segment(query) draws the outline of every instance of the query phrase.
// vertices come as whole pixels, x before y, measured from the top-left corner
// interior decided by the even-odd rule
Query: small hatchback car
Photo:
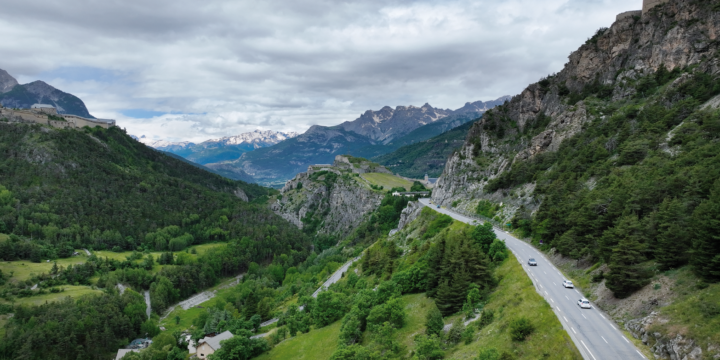
[[[574,288],[574,284],[570,281],[568,280],[564,280],[562,284],[565,288]]]
[[[537,263],[535,259],[534,258],[530,258],[528,261],[528,265],[531,266],[537,266]]]
[[[591,307],[589,300],[582,298],[584,299],[579,299],[578,302],[577,302],[580,307],[586,309],[590,309]]]

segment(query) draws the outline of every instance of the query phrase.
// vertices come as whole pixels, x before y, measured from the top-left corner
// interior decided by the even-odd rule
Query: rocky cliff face
[[[13,89],[18,83],[16,79],[10,75],[4,70],[0,69],[0,93],[4,93],[9,91]]]
[[[277,214],[302,229],[308,226],[315,226],[319,234],[336,234],[345,235],[360,224],[370,212],[374,211],[379,205],[384,195],[380,192],[373,190],[362,181],[353,171],[354,167],[349,163],[345,157],[338,156],[338,160],[332,165],[324,165],[310,166],[307,171],[298,174],[283,187],[280,199],[271,204],[271,209]]]
[[[636,89],[628,84],[641,77],[653,73],[663,65],[669,70],[698,65],[701,71],[717,74],[720,70],[717,58],[710,59],[718,49],[717,37],[720,33],[720,13],[712,10],[711,5],[690,0],[674,0],[656,7],[641,17],[627,17],[619,19],[609,29],[600,29],[596,35],[569,56],[569,61],[560,72],[529,86],[504,105],[489,111],[468,133],[464,146],[450,157],[433,193],[433,200],[444,205],[461,202],[457,209],[464,212],[473,212],[479,200],[486,199],[507,204],[500,217],[508,220],[521,204],[533,209],[540,203],[526,194],[532,184],[528,184],[526,189],[504,189],[488,195],[483,192],[485,184],[512,167],[513,163],[530,159],[544,152],[555,152],[564,140],[580,132],[584,124],[600,115],[590,116],[583,101],[570,105],[561,98],[569,92],[579,93],[594,83],[611,87],[613,101],[629,99],[636,95]],[[539,125],[541,131],[530,138],[523,136]]]
[[[689,0],[672,0],[654,8],[642,16],[620,17],[609,29],[601,29],[569,57],[569,61],[561,71],[529,86],[504,105],[487,112],[481,121],[476,122],[468,133],[463,146],[448,159],[444,172],[433,192],[433,201],[448,206],[455,206],[460,212],[474,213],[479,201],[486,200],[502,205],[497,214],[497,220],[509,220],[522,205],[529,213],[537,210],[543,200],[542,196],[534,196],[535,184],[531,182],[506,188],[495,186],[493,191],[485,191],[489,184],[496,185],[498,179],[512,169],[520,168],[539,155],[558,151],[563,142],[581,133],[595,121],[603,122],[611,113],[604,114],[593,103],[632,105],[632,101],[650,96],[640,92],[642,81],[657,73],[663,66],[668,70],[680,69],[687,72],[666,85],[666,93],[683,86],[693,74],[704,73],[716,77],[720,72],[720,60],[716,54],[720,48],[720,8],[714,3]],[[652,348],[658,359],[684,359],[719,358],[717,345],[698,345],[703,339],[691,339],[676,329],[663,328],[663,319],[656,314],[649,316],[631,314],[636,319],[626,323],[628,330]],[[601,100],[577,95],[589,92],[605,91]],[[606,291],[612,299],[598,298],[596,305],[613,304],[611,291]],[[605,149],[612,149],[614,136],[610,134]],[[590,191],[596,185],[591,177],[585,184]],[[667,152],[672,150],[661,144],[658,149]],[[673,138],[672,130],[666,138]]]

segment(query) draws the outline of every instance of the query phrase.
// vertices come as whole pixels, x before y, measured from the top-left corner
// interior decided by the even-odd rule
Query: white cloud
[[[77,0],[49,3],[37,0],[11,1],[0,11],[1,54],[0,66],[24,82],[40,79],[82,98],[96,117],[114,117],[133,134],[177,140],[201,140],[260,129],[302,132],[313,124],[333,125],[353,119],[369,108],[426,103],[445,108],[460,108],[466,101],[487,100],[521,91],[525,85],[562,68],[568,54],[602,26],[609,26],[618,12],[641,8],[641,0],[572,0],[384,1],[374,0],[337,2],[329,0],[285,1],[247,1],[211,0],[202,2],[159,0],[104,2]],[[131,108],[174,114],[136,119],[121,115]]]

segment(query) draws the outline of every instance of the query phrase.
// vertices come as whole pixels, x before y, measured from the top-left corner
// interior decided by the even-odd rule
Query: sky
[[[334,125],[357,118],[363,112],[387,107],[430,104],[435,107],[455,109],[469,102],[519,94],[528,84],[561,70],[569,55],[600,27],[609,27],[618,13],[642,8],[642,0],[446,0],[442,1],[324,0],[201,0],[65,0],[61,1],[5,0],[0,15],[1,50],[0,65],[21,83],[41,80],[81,98],[95,117],[114,119],[131,134],[172,141],[200,141],[257,130],[305,132],[311,125]]]

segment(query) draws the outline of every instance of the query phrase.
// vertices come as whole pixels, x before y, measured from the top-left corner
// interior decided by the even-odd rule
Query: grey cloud
[[[113,1],[67,0],[60,2],[10,0],[0,13],[0,31],[5,35],[0,47],[0,67],[22,79],[34,79],[43,74],[58,74],[42,80],[82,97],[95,115],[117,117],[121,124],[158,132],[149,135],[175,139],[221,136],[258,127],[302,132],[312,124],[331,125],[350,120],[366,110],[390,106],[430,103],[436,107],[457,108],[467,101],[486,100],[519,92],[525,85],[561,68],[568,55],[600,26],[610,26],[616,13],[641,7],[641,1],[614,0],[392,1],[334,1],[328,0],[286,1],[177,0]],[[114,72],[114,77],[79,81],[63,76],[62,67],[85,67]],[[134,109],[201,114],[163,117],[150,120],[127,119],[118,114],[124,109]]]

